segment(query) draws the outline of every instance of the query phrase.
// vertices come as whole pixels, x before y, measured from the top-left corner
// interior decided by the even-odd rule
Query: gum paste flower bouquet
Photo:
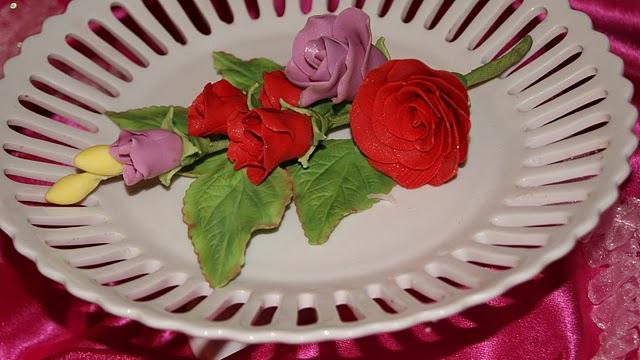
[[[337,15],[330,14],[310,17],[293,41],[290,60],[283,66],[265,58],[243,60],[223,51],[213,52],[213,66],[222,79],[205,85],[190,107],[156,106],[106,114],[122,131],[113,144],[93,146],[80,152],[74,160],[79,172],[62,178],[49,189],[45,198],[51,203],[68,204],[80,202],[106,179],[121,175],[127,187],[152,177],[168,188],[176,175],[195,178],[184,195],[183,218],[204,276],[212,287],[222,287],[239,274],[250,238],[256,230],[277,228],[289,203],[293,201],[304,232],[311,245],[325,244],[340,220],[349,214],[369,209],[397,184],[407,189],[441,185],[455,178],[460,165],[466,161],[471,123],[468,89],[496,77],[521,60],[531,48],[531,38],[527,36],[502,57],[464,75],[444,70],[434,70],[419,59],[391,59],[382,37],[373,44],[369,17],[359,9],[349,8]],[[332,131],[348,127],[353,139],[327,139]]]

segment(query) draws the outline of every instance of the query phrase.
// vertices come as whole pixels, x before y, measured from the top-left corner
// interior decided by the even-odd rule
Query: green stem
[[[527,35],[515,46],[507,53],[501,57],[486,64],[472,71],[464,76],[467,89],[469,89],[497,77],[503,73],[524,58],[531,48],[533,43],[533,38],[529,35]]]

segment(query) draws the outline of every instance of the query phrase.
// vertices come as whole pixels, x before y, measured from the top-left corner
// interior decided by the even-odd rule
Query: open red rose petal
[[[470,127],[468,94],[462,83],[452,73],[432,69],[418,60],[392,60],[368,73],[354,100],[351,115],[351,127],[354,140],[373,167],[390,177],[405,188],[417,188],[427,184],[436,186],[444,183],[456,176],[459,165],[466,160]]]

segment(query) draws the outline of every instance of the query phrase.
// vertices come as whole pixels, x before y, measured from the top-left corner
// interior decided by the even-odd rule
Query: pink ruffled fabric
[[[605,237],[611,239],[618,246],[608,250],[634,254],[624,250],[634,237],[616,227],[615,213],[627,213],[635,198],[640,198],[640,153],[636,152],[630,161],[634,171],[623,187],[621,201],[612,211],[612,221],[604,220],[597,231],[567,257],[549,266],[533,280],[516,287],[497,299],[439,322],[421,325],[394,334],[382,334],[359,339],[297,346],[270,344],[249,346],[229,359],[391,359],[590,359],[597,353],[611,355],[613,334],[609,325],[616,322],[615,313],[601,306],[621,297],[631,298],[629,281],[602,275],[608,265],[592,261],[595,251],[602,251]],[[62,287],[39,274],[33,263],[17,253],[6,235],[0,233],[0,283],[2,287],[0,298],[0,359],[184,359],[193,357],[186,336],[174,332],[154,330],[133,321],[109,315],[97,306],[75,298]],[[589,13],[596,28],[609,36],[613,51],[624,59],[626,67],[625,74],[637,87],[640,81],[640,4],[637,0],[571,0],[572,7]],[[19,52],[18,43],[31,34],[39,31],[41,22],[48,16],[64,11],[68,0],[21,0],[15,10],[10,9],[10,1],[0,0],[0,64]],[[602,326],[610,330],[603,332],[591,321],[591,316]],[[617,235],[607,237],[613,230],[625,235],[623,240]],[[636,351],[625,355],[630,359],[639,358]],[[302,9],[309,9],[309,0],[303,0]],[[588,294],[599,304],[595,311]],[[638,107],[640,98],[636,93],[633,102]],[[608,348],[600,350],[601,339]],[[612,256],[604,254],[607,261],[612,262]],[[636,126],[635,131],[640,136],[640,127]],[[283,1],[273,0],[281,6]]]

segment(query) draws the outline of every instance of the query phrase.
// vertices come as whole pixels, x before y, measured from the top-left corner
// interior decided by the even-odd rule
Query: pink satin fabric
[[[381,334],[360,339],[295,346],[275,344],[253,345],[230,357],[235,360],[296,359],[589,359],[597,352],[599,331],[588,317],[592,307],[587,297],[587,282],[597,271],[587,267],[580,245],[570,255],[548,267],[535,279],[516,287],[497,299],[444,320],[391,334]],[[181,359],[193,357],[186,336],[173,332],[150,329],[134,321],[109,315],[97,306],[73,297],[61,286],[40,275],[33,263],[17,253],[6,234],[0,234],[0,359]],[[637,87],[640,82],[640,2],[636,0],[571,0],[572,6],[589,14],[596,28],[610,37],[613,51],[625,60],[625,74]],[[39,31],[42,20],[48,16],[64,11],[68,0],[17,0],[18,8],[11,11],[8,0],[0,0],[0,64],[19,51],[16,44],[27,36]],[[622,198],[640,197],[640,153],[636,152],[632,158],[633,173],[622,188]],[[640,102],[640,96],[636,93],[633,101],[637,107]],[[309,6],[309,0],[303,0],[303,10]],[[640,136],[640,127],[636,126],[635,133]],[[281,6],[283,0],[273,0]]]

